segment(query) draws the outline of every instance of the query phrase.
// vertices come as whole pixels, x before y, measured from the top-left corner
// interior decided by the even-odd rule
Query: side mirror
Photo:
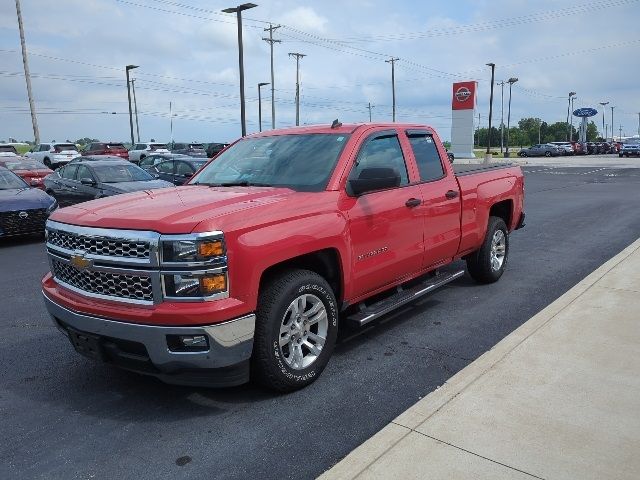
[[[451,164],[452,163],[453,163],[455,158],[453,153],[449,152],[447,152],[447,156]]]
[[[84,177],[80,181],[81,185],[94,186],[96,185],[96,183],[93,179]]]
[[[357,196],[374,191],[397,187],[400,185],[400,177],[397,171],[393,168],[381,167],[371,167],[362,169],[358,178],[349,180],[349,186],[353,194]]]

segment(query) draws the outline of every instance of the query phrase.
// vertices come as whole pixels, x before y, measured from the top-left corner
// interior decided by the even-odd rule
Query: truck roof
[[[271,130],[249,135],[248,137],[252,137],[271,136],[289,134],[303,134],[326,133],[339,133],[350,134],[361,128],[379,127],[398,128],[426,128],[433,129],[429,126],[424,124],[394,123],[355,123],[343,124],[332,129],[331,124],[327,124],[309,125]]]

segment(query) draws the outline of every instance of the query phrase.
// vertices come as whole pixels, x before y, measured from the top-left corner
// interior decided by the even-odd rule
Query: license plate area
[[[86,357],[96,360],[104,360],[104,352],[101,343],[101,339],[99,336],[75,330],[71,328],[67,327],[67,331],[71,342],[76,351]]]

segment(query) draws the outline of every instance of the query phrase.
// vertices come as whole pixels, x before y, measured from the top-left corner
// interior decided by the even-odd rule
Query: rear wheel
[[[467,269],[472,278],[480,283],[492,283],[497,281],[503,274],[507,264],[509,249],[509,240],[507,226],[502,218],[492,216],[489,219],[488,226],[485,238],[479,250],[466,258]]]
[[[525,157],[527,156],[526,152],[520,152],[519,155],[521,157]]]
[[[338,324],[338,312],[333,291],[324,278],[314,272],[306,270],[290,270],[273,277],[259,295],[252,361],[252,378],[268,388],[283,392],[293,391],[312,383],[321,373],[327,364],[332,353],[336,340]]]
[[[549,151],[546,151],[545,154],[546,157],[551,157],[552,155],[553,154]]]

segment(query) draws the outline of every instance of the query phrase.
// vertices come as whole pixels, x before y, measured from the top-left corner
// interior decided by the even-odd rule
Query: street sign
[[[574,116],[581,117],[591,117],[597,115],[597,110],[593,108],[585,107],[584,108],[580,108],[575,110],[573,113]]]

